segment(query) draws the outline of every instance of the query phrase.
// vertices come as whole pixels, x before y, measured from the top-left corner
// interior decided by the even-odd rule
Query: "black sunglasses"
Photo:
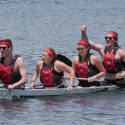
[[[2,48],[4,50],[8,47],[0,47],[0,51]]]
[[[108,38],[110,40],[114,37],[105,37],[106,41]]]
[[[77,48],[78,51],[82,50],[81,51],[85,49],[82,48]]]

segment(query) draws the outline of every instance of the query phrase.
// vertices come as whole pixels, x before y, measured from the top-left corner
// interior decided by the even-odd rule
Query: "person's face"
[[[43,63],[47,64],[51,63],[52,59],[52,57],[45,51],[43,51],[42,56]]]
[[[8,49],[9,48],[5,45],[0,45],[0,57],[5,57],[5,54]]]
[[[111,46],[114,45],[115,40],[113,36],[111,35],[113,34],[107,34],[105,37],[105,38],[107,45],[107,46]]]
[[[77,47],[78,53],[82,56],[86,56],[86,55],[88,51],[88,47],[87,47],[83,45],[78,45]]]

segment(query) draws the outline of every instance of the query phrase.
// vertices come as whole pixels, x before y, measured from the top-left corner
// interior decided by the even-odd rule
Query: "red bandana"
[[[78,45],[83,45],[87,47],[89,47],[89,45],[88,41],[86,41],[80,40],[79,42],[78,40]]]
[[[115,38],[117,38],[117,34],[111,31],[106,34],[107,35],[111,34],[113,38],[117,39]]]
[[[5,41],[2,41],[1,43],[0,41],[0,45],[5,45],[9,48],[13,46],[9,43]]]
[[[48,48],[44,49],[44,51],[46,51],[51,57],[55,58],[55,54]]]

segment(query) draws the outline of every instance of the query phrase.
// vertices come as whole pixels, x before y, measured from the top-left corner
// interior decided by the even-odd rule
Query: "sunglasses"
[[[4,50],[8,47],[0,47],[0,51],[2,48]]]
[[[105,37],[106,41],[108,38],[110,40],[114,37]]]
[[[82,48],[77,48],[78,51],[82,50],[81,51],[85,49]]]

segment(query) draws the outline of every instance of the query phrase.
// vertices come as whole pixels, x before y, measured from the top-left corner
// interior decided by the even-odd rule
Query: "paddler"
[[[13,49],[12,43],[10,39],[3,39],[5,40],[0,40],[0,79],[6,88],[7,87],[9,89],[19,88],[27,82],[27,76],[26,69],[23,59],[18,55],[13,55],[12,51]]]
[[[102,58],[102,62],[106,70],[106,74],[104,84],[113,84],[123,88],[125,88],[125,80],[124,82],[125,74],[125,52],[118,44],[118,33],[117,33],[113,31],[108,31],[110,32],[107,32],[105,36],[105,40],[106,44],[104,45],[98,44],[92,43],[94,42],[89,41],[90,45],[90,48],[94,50],[99,52]],[[86,25],[82,25],[81,28],[82,35],[82,39],[86,39],[88,38],[86,32]]]
[[[31,88],[34,89],[36,84],[36,80],[38,76],[39,75],[40,75],[40,79],[41,85],[43,85],[45,87],[59,87],[57,88],[65,87],[64,84],[64,73],[66,73],[70,74],[71,77],[70,78],[69,83],[66,89],[69,90],[73,89],[72,88],[74,76],[74,70],[69,66],[63,62],[59,60],[56,60],[56,54],[54,49],[50,48],[47,48],[43,50],[42,55],[42,59],[37,63],[35,68],[34,71],[32,78],[32,81],[30,85]]]
[[[90,50],[90,46],[88,42],[89,41],[79,40],[77,44],[77,46],[78,56],[75,57],[72,62],[72,67],[75,71],[76,75],[77,78],[81,78],[83,80],[79,80],[79,83],[77,87],[79,88],[84,87],[96,86],[100,86],[101,85],[100,82],[97,81],[97,79],[99,79],[105,75],[105,70],[101,62],[98,57],[97,57],[89,52]]]

